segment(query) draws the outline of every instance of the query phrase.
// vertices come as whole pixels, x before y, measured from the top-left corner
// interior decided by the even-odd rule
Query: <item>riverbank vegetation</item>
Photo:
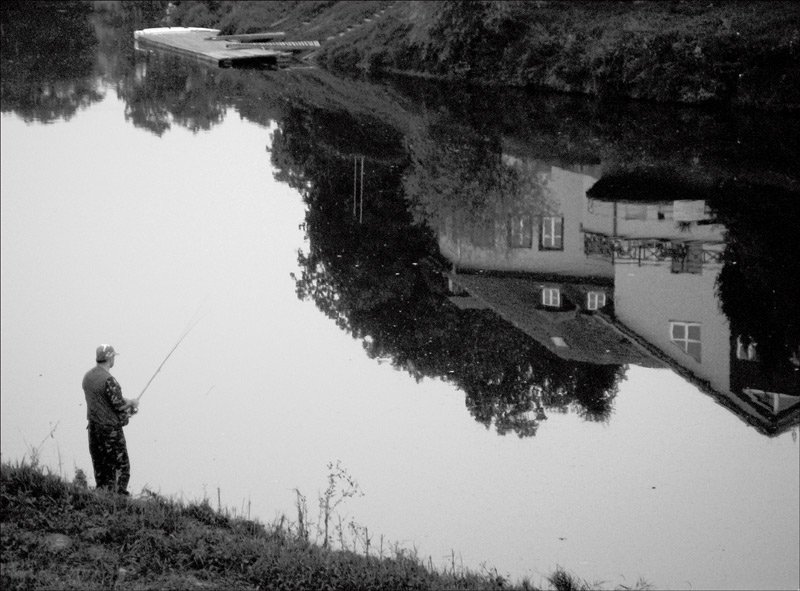
[[[555,412],[577,411],[588,420],[606,420],[612,407],[621,369],[577,367],[543,354],[531,340],[486,312],[456,310],[441,300],[423,267],[428,255],[422,230],[412,226],[403,198],[427,198],[428,213],[454,192],[440,177],[489,195],[503,153],[541,159],[597,165],[624,171],[660,165],[706,180],[751,178],[796,187],[795,153],[798,135],[786,132],[798,124],[785,117],[725,113],[639,104],[601,104],[578,97],[437,84],[405,83],[402,92],[362,80],[336,78],[322,71],[265,72],[245,77],[242,72],[211,70],[178,58],[134,55],[128,28],[121,35],[116,87],[132,123],[158,136],[173,126],[196,131],[216,126],[229,109],[260,125],[278,124],[268,154],[280,179],[301,189],[309,207],[305,224],[313,248],[302,262],[308,274],[298,278],[298,295],[312,298],[321,309],[364,342],[368,355],[395,363],[417,377],[448,376],[465,392],[467,406],[477,421],[502,433],[533,436],[540,419],[532,412],[531,385],[548,384],[543,409]],[[133,500],[108,497],[30,467],[2,465],[2,588],[335,588],[521,588],[494,573],[432,572],[414,554],[380,546],[377,540],[336,550],[316,544],[301,501],[297,521],[283,520],[265,527],[203,502],[187,504],[147,493]],[[245,32],[283,27],[300,39],[310,34],[355,40],[382,20],[351,26],[346,7],[361,4],[389,19],[395,11],[417,3],[324,3],[339,10],[335,19],[320,3],[182,2],[176,12],[193,10],[198,24]],[[92,68],[60,74],[79,77],[85,84],[63,84],[61,88],[88,89],[76,95],[41,92],[40,82],[52,81],[52,69],[3,80],[3,108],[40,121],[67,118],[96,97]],[[759,196],[745,216],[723,211],[719,214],[744,249],[732,250],[734,268],[788,269],[775,255],[785,253],[790,224],[767,243],[755,243],[758,234],[746,232],[745,220],[758,213],[765,228],[786,212],[767,208]],[[740,297],[730,317],[753,318],[752,301],[778,302],[777,311],[795,308],[764,291],[769,275],[755,274],[751,283],[757,296]],[[353,164],[357,156],[366,156],[368,194],[363,220],[353,214]],[[136,60],[175,60],[168,68],[149,67],[146,85],[137,84]],[[587,587],[560,569],[549,580],[556,589]],[[688,195],[683,187],[650,182],[638,192]],[[44,46],[50,28],[40,28],[41,43],[30,43],[33,32],[19,27],[19,48]],[[775,325],[760,322],[754,340],[784,344],[764,329]],[[93,45],[84,44],[81,64],[94,64]],[[137,15],[137,26],[157,26],[150,13]],[[369,71],[356,52],[352,71]],[[3,73],[9,60],[19,59],[17,53],[3,51]],[[731,274],[730,288],[748,284]],[[7,27],[3,43],[15,40]]]
[[[281,518],[268,526],[211,505],[208,499],[194,503],[172,500],[148,491],[133,499],[87,489],[85,477],[80,471],[71,483],[34,463],[4,463],[0,468],[2,512],[0,535],[4,554],[0,566],[0,585],[4,590],[27,589],[138,589],[227,589],[536,589],[529,581],[513,583],[495,572],[473,573],[456,566],[439,570],[425,564],[414,552],[383,546],[381,541],[370,541],[365,532],[349,544],[343,539],[338,550],[315,541],[301,501],[297,523]],[[591,586],[560,568],[548,577],[548,587],[557,590],[587,589]],[[336,506],[328,496],[328,509]],[[648,588],[642,581],[635,588]]]
[[[476,83],[540,88],[605,97],[620,97],[691,104],[718,103],[765,109],[798,109],[800,103],[800,4],[786,1],[740,1],[703,3],[674,0],[644,2],[565,0],[527,2],[454,0],[435,2],[398,1],[342,2],[180,2],[169,18],[172,24],[220,27],[224,33],[245,33],[278,28],[292,38],[317,39],[324,43],[317,57],[318,64],[334,71],[351,74],[397,72]]]

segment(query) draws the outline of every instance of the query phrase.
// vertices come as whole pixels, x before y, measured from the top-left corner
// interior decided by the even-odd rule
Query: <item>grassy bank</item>
[[[181,2],[171,17],[173,24],[220,27],[226,34],[280,29],[291,38],[319,39],[324,44],[316,59],[321,65],[337,72],[400,72],[445,79],[525,87],[541,87],[571,93],[695,104],[716,103],[773,110],[800,109],[800,4],[787,1],[737,1],[705,3],[671,0],[645,2],[564,0],[532,2],[455,0],[438,2],[395,1],[337,2]]]
[[[179,502],[146,492],[136,499],[89,490],[80,474],[71,482],[31,464],[4,462],[0,468],[2,561],[0,565],[0,585],[4,590],[21,589],[262,589],[535,589],[527,580],[514,584],[496,573],[476,574],[457,567],[438,571],[407,551],[366,542],[359,547],[332,549],[328,543],[318,544],[310,539],[308,521],[299,502],[298,523],[282,518],[269,526],[236,516],[205,501],[195,503]],[[549,576],[549,588],[562,590],[593,588],[561,569]]]

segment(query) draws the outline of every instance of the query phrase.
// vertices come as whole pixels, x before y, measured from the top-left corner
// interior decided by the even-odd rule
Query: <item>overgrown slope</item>
[[[284,519],[267,527],[257,522],[231,516],[228,512],[212,508],[207,500],[199,503],[176,502],[148,492],[143,498],[129,498],[86,489],[85,477],[69,482],[33,465],[3,463],[0,469],[0,541],[3,545],[0,566],[0,587],[5,591],[17,589],[135,590],[194,589],[351,589],[534,589],[526,581],[516,586],[496,574],[477,574],[466,572],[438,572],[425,567],[413,554],[397,550],[372,548],[369,552],[327,548],[309,541],[307,523],[291,524]],[[556,589],[576,589],[586,587],[560,569],[550,579]]]
[[[775,109],[800,108],[800,3],[785,0],[702,3],[668,0],[650,2],[562,0],[528,2],[447,0],[435,2],[406,1],[274,2],[182,2],[172,16],[174,24],[218,26],[225,32],[286,31],[289,38],[317,39],[324,43],[317,57],[320,64],[334,71],[374,73],[392,71],[481,83],[543,88],[594,95],[697,104],[718,102],[744,107]]]

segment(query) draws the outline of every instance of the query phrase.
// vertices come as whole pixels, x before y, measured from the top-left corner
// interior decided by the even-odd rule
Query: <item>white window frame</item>
[[[698,363],[701,362],[702,344],[701,339],[702,335],[701,330],[701,323],[689,321],[670,321],[669,326],[669,337],[671,342],[683,350],[685,354],[695,359]],[[690,337],[689,333],[692,328],[696,328],[698,332],[697,338]],[[683,336],[675,337],[675,328],[683,328]],[[690,351],[694,349],[693,344],[696,344],[696,354]]]
[[[561,299],[560,288],[546,287],[542,291],[542,305],[546,307],[561,307]]]
[[[564,246],[563,227],[563,217],[551,216],[541,218],[541,228],[540,245],[543,250],[563,250]]]
[[[599,291],[591,291],[587,293],[587,310],[598,310],[602,308],[606,305],[606,296],[605,292]]]

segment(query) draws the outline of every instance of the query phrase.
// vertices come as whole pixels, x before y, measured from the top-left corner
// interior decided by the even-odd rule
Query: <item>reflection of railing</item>
[[[671,261],[674,272],[698,272],[703,265],[722,263],[722,250],[717,243],[706,243],[687,241],[677,241],[662,239],[638,239],[614,237],[584,231],[584,251],[587,256],[597,257],[617,263],[653,264]]]

